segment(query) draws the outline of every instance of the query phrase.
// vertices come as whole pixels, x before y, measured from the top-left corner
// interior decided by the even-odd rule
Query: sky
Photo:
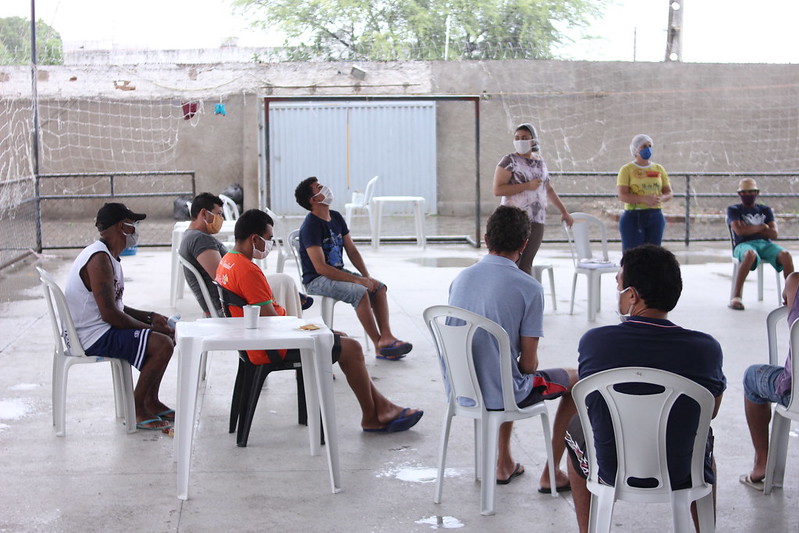
[[[246,17],[234,13],[229,0],[35,0],[37,16],[59,31],[67,49],[147,48],[154,49],[217,48],[229,37],[238,37],[238,46],[275,46],[282,42],[278,35],[249,29]],[[795,27],[799,16],[799,0],[678,0],[683,6],[683,62],[799,63],[799,33]],[[606,61],[660,61],[664,60],[669,0],[609,0],[610,4],[602,18],[594,22],[587,31],[596,38],[591,40],[576,38],[574,43],[556,51],[560,56],[568,59]],[[15,16],[30,17],[31,0],[0,0],[0,17]]]

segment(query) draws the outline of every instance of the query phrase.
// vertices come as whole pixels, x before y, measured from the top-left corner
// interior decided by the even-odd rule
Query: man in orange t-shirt
[[[234,233],[236,246],[221,259],[216,274],[216,282],[245,300],[248,305],[260,306],[260,316],[286,316],[286,310],[274,301],[273,293],[263,272],[252,260],[265,259],[272,247],[273,222],[267,213],[256,209],[245,211],[236,222]],[[360,405],[362,412],[361,426],[364,432],[388,433],[408,430],[418,422],[424,414],[422,410],[403,408],[391,402],[380,393],[372,382],[365,365],[362,348],[358,342],[335,332],[332,354],[333,362],[337,361]],[[262,364],[279,359],[299,361],[299,350],[247,351],[248,356],[253,364]],[[243,308],[230,305],[231,316],[243,317]]]

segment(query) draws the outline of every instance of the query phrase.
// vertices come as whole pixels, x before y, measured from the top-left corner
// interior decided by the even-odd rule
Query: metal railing
[[[58,249],[85,245],[86,239],[82,238],[76,243],[66,242],[66,238],[56,238],[56,242],[44,244],[43,234],[44,230],[42,202],[53,201],[70,202],[75,203],[82,200],[105,199],[109,200],[192,197],[196,195],[195,171],[152,171],[150,172],[108,172],[86,173],[49,173],[36,176],[36,197],[34,198],[37,224],[36,230],[37,248]],[[91,192],[71,192],[67,186],[55,184],[54,180],[77,180],[90,181],[89,185],[80,182],[77,188],[81,191],[90,188]],[[140,190],[148,184],[136,184],[131,181],[136,178],[149,178],[158,180],[158,187],[151,183],[149,191]],[[143,246],[162,246],[171,244],[169,240],[163,239],[163,241],[148,243]],[[180,183],[181,178],[185,183]]]
[[[790,220],[797,219],[797,204],[784,201],[799,199],[799,172],[745,172],[740,173],[720,172],[669,172],[669,178],[672,185],[673,201],[684,201],[682,214],[675,216],[673,209],[667,211],[667,217],[685,225],[680,238],[668,237],[663,241],[676,242],[683,241],[687,247],[692,242],[721,241],[729,241],[729,236],[726,230],[726,206],[738,203],[736,193],[738,181],[744,178],[763,179],[759,185],[760,191],[760,202],[772,207],[777,218]],[[565,202],[572,198],[604,200],[620,212],[621,206],[616,194],[615,172],[557,172],[553,171],[549,175],[558,179],[556,187],[559,195]],[[604,192],[597,190],[585,192],[572,192],[576,187],[578,177],[596,178],[594,185],[603,178],[612,178],[612,185],[605,183]],[[700,222],[704,223],[708,221],[722,223],[725,227],[724,231],[716,232],[711,236],[694,236],[692,231]],[[779,240],[799,240],[799,227],[792,228],[793,232],[781,232]],[[717,199],[715,209],[701,210],[698,205],[702,199]],[[706,183],[704,179],[713,179],[715,183]],[[572,178],[570,184],[566,178]]]

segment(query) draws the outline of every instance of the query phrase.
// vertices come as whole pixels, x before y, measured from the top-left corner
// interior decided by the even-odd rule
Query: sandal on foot
[[[155,416],[163,420],[170,422],[174,422],[175,418],[175,410],[173,409],[168,409],[156,414],[155,415]]]
[[[136,423],[136,429],[141,430],[151,430],[160,431],[164,429],[168,429],[172,427],[171,423],[168,422],[160,418],[156,417],[156,418],[149,419]],[[166,422],[166,424],[154,426],[153,424],[160,423]]]
[[[728,305],[729,308],[735,310],[744,310],[745,308],[742,302],[741,297],[733,297]]]
[[[739,482],[750,487],[751,488],[758,491],[764,491],[764,479],[756,481],[751,478],[750,474],[746,474],[739,477]]]
[[[395,361],[401,359],[412,350],[412,345],[413,344],[397,340],[387,346],[380,348],[376,357],[378,359],[382,359]]]
[[[376,429],[366,428],[363,429],[364,432],[375,433],[391,433],[405,431],[417,424],[422,417],[424,413],[421,409],[411,414],[406,416],[409,409],[405,408],[396,418],[388,423],[385,427]]]
[[[507,485],[515,478],[522,475],[525,471],[523,467],[520,463],[516,463],[513,471],[507,478],[503,479],[497,479],[496,482],[499,485]]]

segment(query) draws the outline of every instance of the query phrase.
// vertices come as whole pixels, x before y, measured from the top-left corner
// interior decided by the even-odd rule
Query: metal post
[[[669,13],[666,50],[665,59],[666,62],[678,62],[682,61],[682,25],[684,4],[685,0],[669,0]]]
[[[481,199],[480,176],[480,100],[478,96],[475,100],[475,181],[476,190],[475,211],[475,241],[474,246],[479,249],[481,246]]]
[[[35,4],[35,0],[31,0],[31,66],[32,88],[31,100],[33,120],[31,137],[32,153],[32,167],[34,175],[36,249],[40,254],[42,251],[42,236],[41,213],[41,205],[39,183],[39,124],[38,101],[38,91],[37,50]]]
[[[271,187],[270,142],[270,101],[268,98],[264,100],[264,130],[263,134],[265,139],[264,144],[265,164],[264,181],[262,194],[264,203],[262,204],[267,207],[271,206]]]
[[[691,199],[690,174],[686,175],[685,214],[685,236],[684,238],[686,247],[688,247],[690,243],[690,218],[691,208],[690,210]]]

